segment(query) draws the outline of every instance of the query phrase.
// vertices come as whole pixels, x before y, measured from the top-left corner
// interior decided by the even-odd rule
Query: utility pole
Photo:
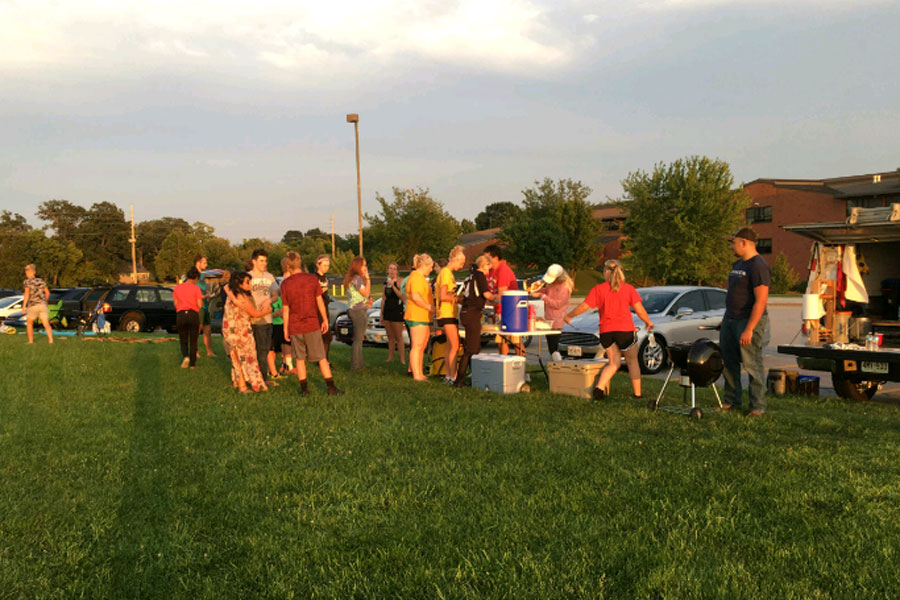
[[[359,256],[363,256],[363,232],[361,202],[361,185],[360,166],[359,143],[358,124],[359,118],[358,114],[348,114],[346,118],[347,122],[354,124],[356,151],[357,190],[358,200],[358,217],[359,239]]]
[[[331,262],[334,263],[335,251],[335,244],[334,221],[334,215],[332,212],[330,217],[331,233]]]
[[[130,205],[131,227],[131,236],[129,240],[131,244],[132,266],[132,279],[134,284],[138,284],[136,264],[136,248],[135,246],[136,242],[134,220],[134,215],[133,204]]]

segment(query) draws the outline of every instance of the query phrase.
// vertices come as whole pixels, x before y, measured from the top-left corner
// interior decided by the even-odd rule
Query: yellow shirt
[[[404,319],[409,321],[424,322],[431,322],[431,316],[428,310],[423,308],[414,302],[412,298],[412,293],[417,293],[427,304],[431,304],[433,301],[431,290],[425,277],[419,272],[414,270],[408,278],[406,287],[407,301]]]
[[[437,319],[450,318],[457,318],[457,299],[455,294],[456,288],[456,282],[452,270],[445,266],[439,273],[434,287],[438,309],[437,314]],[[453,300],[449,302],[440,300],[440,291],[442,286],[446,286],[448,291],[453,295]]]

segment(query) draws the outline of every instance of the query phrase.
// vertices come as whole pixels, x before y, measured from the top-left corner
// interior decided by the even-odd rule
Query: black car
[[[107,293],[98,300],[110,305],[109,312],[104,316],[112,328],[130,332],[151,331],[159,327],[171,332],[176,331],[176,316],[172,288],[159,285],[121,284],[106,288]]]
[[[340,342],[353,345],[353,324],[348,313],[347,312],[343,312],[335,319],[333,327],[334,339]]]

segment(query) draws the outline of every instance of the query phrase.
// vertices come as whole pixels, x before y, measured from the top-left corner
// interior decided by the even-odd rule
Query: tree
[[[153,268],[157,255],[161,248],[163,242],[170,232],[177,230],[184,232],[192,231],[189,223],[183,219],[174,217],[163,217],[158,219],[144,221],[137,223],[135,227],[136,247],[141,264],[146,268]]]
[[[53,238],[48,238],[42,230],[21,230],[6,228],[0,219],[0,286],[19,288],[24,278],[23,267],[27,264],[34,263],[38,273],[50,286],[75,284],[81,275],[80,264],[83,255],[73,242],[63,242]]]
[[[298,230],[288,230],[283,236],[281,242],[290,246],[297,246],[302,241],[304,236],[302,232]]]
[[[197,235],[190,231],[186,232],[180,229],[174,229],[165,238],[155,260],[155,271],[159,279],[176,279],[187,272],[193,264],[193,260],[203,249],[203,244]]]
[[[519,206],[511,202],[498,202],[487,205],[475,218],[474,223],[476,230],[483,230],[497,227],[503,228],[515,222],[521,214],[522,210]]]
[[[214,236],[202,243],[202,252],[207,258],[209,268],[216,268],[232,270],[238,269],[242,269],[241,263],[238,252],[227,239]]]
[[[630,269],[663,284],[690,284],[724,280],[733,257],[725,238],[741,225],[749,199],[741,189],[733,189],[733,179],[727,162],[697,156],[693,156],[668,164],[658,163],[651,174],[641,171],[632,172],[622,183],[625,194],[620,204],[629,212],[623,231],[628,238],[624,247],[632,253],[626,260]]]
[[[476,232],[477,228],[475,224],[472,220],[466,219],[461,219],[460,226],[461,234],[466,234]]]
[[[376,193],[376,199],[381,207],[381,213],[374,215],[365,214],[365,219],[370,224],[369,233],[365,238],[367,246],[367,253],[374,249],[367,242],[371,238],[378,251],[372,254],[388,254],[398,262],[409,262],[416,253],[426,252],[436,258],[445,256],[458,238],[460,230],[457,220],[444,210],[442,203],[431,198],[428,189],[405,190],[394,187],[393,192],[393,201],[389,201]]]
[[[593,216],[593,205],[586,200],[592,190],[580,182],[569,179],[562,179],[555,182],[548,177],[541,182],[535,182],[535,188],[524,190],[524,209],[513,223],[508,224],[500,234],[500,238],[509,244],[507,252],[511,262],[523,267],[533,265],[543,269],[553,263],[559,263],[572,273],[596,263],[596,245],[599,223]]]
[[[789,292],[799,283],[800,278],[790,265],[785,254],[780,252],[771,270],[771,290],[773,293],[782,294]]]
[[[89,212],[85,208],[65,200],[54,199],[41,203],[36,213],[38,218],[49,223],[47,227],[53,230],[55,238],[64,242],[71,240],[80,241],[75,238],[81,224]]]
[[[93,268],[105,279],[115,281],[125,265],[130,263],[130,227],[125,220],[123,211],[113,204],[108,202],[94,203],[78,224],[77,233],[77,244],[83,253],[87,265]]]
[[[22,233],[32,229],[23,216],[17,213],[13,213],[7,210],[3,210],[0,214],[0,234],[15,233]]]

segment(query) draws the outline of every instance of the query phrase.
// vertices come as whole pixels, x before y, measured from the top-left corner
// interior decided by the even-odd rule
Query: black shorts
[[[284,328],[283,324],[276,324],[272,323],[272,345],[271,350],[277,353],[282,353],[282,345],[289,345],[291,344],[290,340],[284,337]]]
[[[438,327],[443,327],[447,325],[454,325],[458,327],[459,322],[457,318],[440,318],[442,319],[437,319],[437,323]]]
[[[605,332],[599,334],[599,340],[604,349],[608,348],[614,344],[623,352],[631,348],[637,341],[637,337],[634,331],[618,331],[614,332]]]

